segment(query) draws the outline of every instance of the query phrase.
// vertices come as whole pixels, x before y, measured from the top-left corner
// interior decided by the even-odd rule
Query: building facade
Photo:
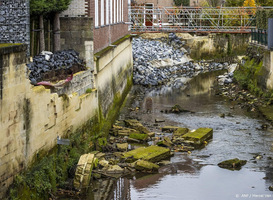
[[[62,17],[89,17],[93,18],[93,33],[94,49],[94,53],[98,52],[110,45],[114,42],[128,34],[129,34],[128,28],[128,24],[125,23],[129,21],[128,16],[128,0],[73,0],[70,5],[68,10],[62,13]]]

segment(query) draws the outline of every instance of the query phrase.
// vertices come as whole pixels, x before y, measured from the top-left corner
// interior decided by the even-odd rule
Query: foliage
[[[190,4],[190,0],[174,0],[175,5],[178,6],[189,6]]]
[[[34,15],[45,15],[52,12],[59,12],[63,11],[67,9],[71,1],[72,0],[30,0],[30,6],[31,14]]]
[[[252,93],[258,96],[261,96],[263,93],[262,89],[258,87],[258,85],[259,77],[261,76],[261,72],[263,63],[262,62],[258,63],[253,59],[251,60],[247,60],[245,64],[241,66],[239,70],[235,71],[234,76],[236,80],[241,86],[243,89],[247,89]]]
[[[268,18],[273,18],[273,9],[258,9],[256,14],[256,18],[257,28],[262,29],[267,29],[268,27]]]
[[[230,7],[238,7],[243,6],[244,0],[226,0],[225,6]]]
[[[256,7],[256,5],[255,0],[245,0],[243,4],[244,7]]]
[[[222,1],[223,0],[207,0],[208,4],[213,7],[216,7],[221,5]]]
[[[30,0],[30,9],[31,15],[43,15],[50,12],[52,8],[52,5],[48,2],[45,0]]]
[[[257,0],[256,3],[257,1],[257,5],[262,6],[273,6],[273,0]]]

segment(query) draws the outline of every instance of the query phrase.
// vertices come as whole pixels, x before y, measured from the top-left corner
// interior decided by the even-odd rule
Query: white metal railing
[[[131,30],[134,32],[159,31],[195,32],[251,32],[251,28],[256,27],[255,19],[255,15],[258,9],[262,8],[250,7],[218,7],[214,8],[210,7],[159,7],[147,8],[144,6],[132,6],[130,8]],[[273,7],[264,7],[261,9],[273,9]]]

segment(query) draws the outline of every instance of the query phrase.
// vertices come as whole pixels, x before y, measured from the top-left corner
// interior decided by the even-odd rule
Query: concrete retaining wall
[[[92,71],[90,70],[74,74],[75,83],[71,82],[69,88],[59,93],[65,93],[60,96],[41,86],[32,86],[27,78],[26,56],[26,46],[22,45],[0,49],[0,61],[2,93],[0,100],[0,171],[0,198],[3,197],[8,187],[12,182],[16,174],[30,166],[41,152],[47,152],[55,146],[57,142],[57,136],[64,137],[73,134],[74,131],[95,116],[99,117],[99,107],[104,109],[102,110],[107,117],[107,112],[111,107],[114,100],[114,96],[124,94],[125,89],[132,72],[132,56],[131,43],[130,38],[122,42],[114,49],[98,59],[98,69],[95,74],[95,77],[97,89],[93,89],[90,93],[85,93],[86,86],[93,85],[92,80]]]

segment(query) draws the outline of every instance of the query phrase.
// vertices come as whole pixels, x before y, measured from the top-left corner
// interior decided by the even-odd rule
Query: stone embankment
[[[163,38],[164,42],[157,40],[151,40],[139,38],[134,38],[133,43],[134,74],[133,80],[135,85],[152,86],[157,86],[162,85],[174,80],[179,77],[192,77],[196,75],[201,72],[226,69],[228,67],[228,63],[220,64],[222,63],[209,62],[203,61],[197,62],[193,62],[188,55],[188,51],[184,48],[185,42],[180,40],[181,39],[174,34],[170,32],[167,44],[165,41],[167,38]]]

